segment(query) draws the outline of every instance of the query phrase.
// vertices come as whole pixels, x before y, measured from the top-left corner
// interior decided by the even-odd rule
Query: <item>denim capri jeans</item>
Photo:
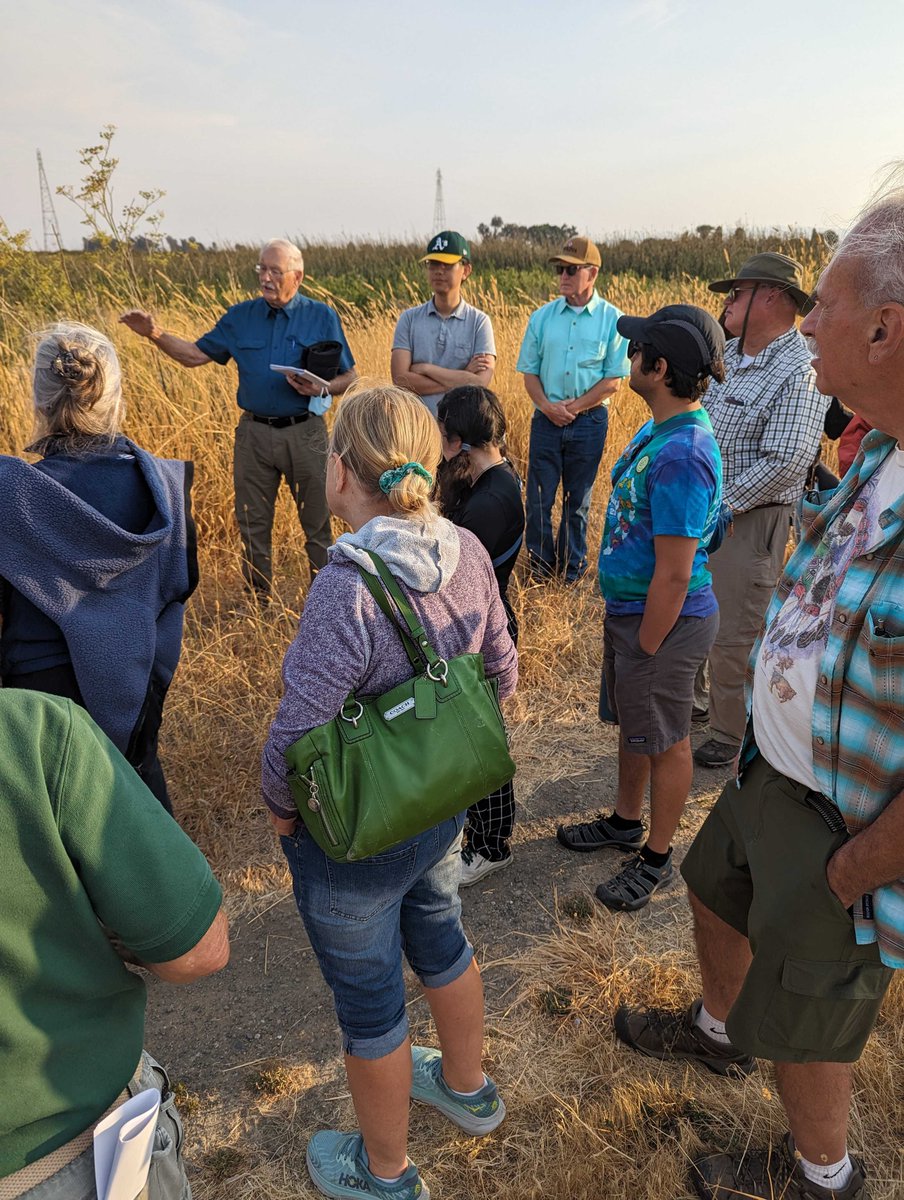
[[[459,894],[461,837],[465,816],[464,812],[380,854],[351,863],[337,863],[324,854],[300,823],[293,836],[280,838],[290,868],[297,905],[326,983],[332,991],[346,1054],[365,1059],[383,1058],[401,1045],[409,1033],[402,959],[403,954],[425,988],[438,988],[454,982],[468,968],[474,953],[462,927]]]

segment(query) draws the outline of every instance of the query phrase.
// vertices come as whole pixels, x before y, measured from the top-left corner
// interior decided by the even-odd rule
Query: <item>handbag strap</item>
[[[410,663],[417,670],[436,668],[445,662],[430,643],[422,624],[418,619],[382,558],[373,551],[366,550],[373,562],[379,579],[356,563],[359,573],[378,606],[398,630]],[[393,604],[406,625],[403,630],[393,608]]]
[[[506,551],[492,559],[492,565],[494,569],[506,562],[518,552],[523,544],[524,536],[521,534],[515,544]]]

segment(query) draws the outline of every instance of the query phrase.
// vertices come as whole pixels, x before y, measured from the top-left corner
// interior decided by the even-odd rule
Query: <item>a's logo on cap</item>
[[[444,250],[448,244],[448,240],[438,236],[435,240],[430,250]]]

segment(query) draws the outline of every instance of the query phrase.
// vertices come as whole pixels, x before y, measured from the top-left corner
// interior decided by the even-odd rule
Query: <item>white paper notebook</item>
[[[148,1176],[161,1097],[159,1090],[153,1087],[129,1099],[98,1123],[94,1132],[94,1155],[95,1177],[98,1200],[135,1200],[144,1187]]]

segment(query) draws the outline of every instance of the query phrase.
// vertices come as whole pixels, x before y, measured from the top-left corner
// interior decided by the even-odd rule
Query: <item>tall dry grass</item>
[[[109,332],[120,354],[128,406],[126,433],[154,453],[195,461],[194,511],[198,524],[202,583],[188,608],[182,661],[169,697],[162,746],[181,820],[228,879],[254,880],[256,866],[269,875],[270,850],[258,827],[257,753],[280,695],[279,667],[304,598],[308,574],[302,534],[285,488],[278,505],[274,533],[276,587],[274,608],[265,617],[237,612],[242,606],[239,546],[232,514],[231,455],[236,416],[234,367],[184,370],[116,323],[121,308],[108,301],[80,317]],[[521,686],[511,714],[515,744],[526,749],[521,774],[531,786],[530,748],[536,732],[552,721],[572,722],[587,709],[587,681],[597,670],[600,613],[590,580],[579,589],[536,588],[517,578],[511,588],[521,624]],[[470,298],[492,314],[498,351],[495,386],[508,413],[510,453],[524,473],[532,408],[514,366],[530,307],[508,302],[493,284]],[[6,313],[6,341],[0,345],[0,385],[5,401],[0,412],[0,450],[20,453],[29,436],[29,315],[14,309],[15,323]],[[395,310],[369,316],[340,304],[360,375],[366,378],[387,379]],[[642,403],[623,383],[610,406],[610,433],[591,518],[590,546],[599,544],[606,474],[622,446],[647,417]],[[698,280],[653,288],[629,276],[616,279],[608,295],[625,312],[644,312],[680,299],[713,307],[714,298]],[[162,324],[180,336],[194,337],[210,327],[219,310],[211,294],[205,303],[174,296],[169,306],[157,309]]]
[[[785,1125],[769,1074],[727,1084],[683,1067],[656,1064],[617,1050],[609,1028],[615,1004],[640,995],[651,1002],[686,1003],[696,990],[687,908],[677,890],[652,910],[627,920],[583,916],[582,905],[563,908],[559,935],[540,940],[509,966],[521,982],[506,1011],[491,1014],[487,1045],[493,1069],[505,1086],[510,1116],[496,1136],[482,1140],[453,1136],[438,1118],[421,1121],[411,1150],[439,1195],[455,1200],[507,1197],[653,1198],[685,1196],[686,1161],[705,1146],[750,1144],[779,1135]],[[262,911],[286,892],[288,882],[260,813],[257,768],[260,748],[280,695],[279,667],[304,598],[307,576],[302,536],[287,495],[281,496],[275,528],[277,599],[265,617],[243,611],[239,551],[231,513],[231,448],[236,416],[233,369],[182,370],[116,324],[119,308],[107,294],[81,316],[111,333],[121,355],[129,406],[127,432],[154,453],[193,459],[196,465],[195,511],[199,527],[202,583],[188,610],[182,662],[168,701],[161,746],[178,815],[224,880],[232,912]],[[512,597],[520,620],[521,685],[509,713],[522,798],[539,784],[575,771],[574,755],[594,724],[601,613],[591,580],[576,588],[537,587],[516,576]],[[306,1064],[287,1063],[261,1074],[257,1096],[222,1105],[195,1119],[194,1145],[203,1168],[195,1178],[198,1197],[285,1200],[306,1191],[302,1163],[305,1138],[320,1117],[335,1122],[338,1084]],[[901,1077],[904,1060],[904,989],[896,983],[858,1072],[852,1139],[871,1159],[876,1200],[903,1196]],[[514,366],[529,307],[510,301],[493,284],[471,298],[492,314],[499,355],[495,384],[509,418],[511,451],[525,468],[531,409]],[[20,452],[29,431],[29,311],[7,305],[0,344],[0,450]],[[644,313],[669,302],[693,302],[714,309],[713,298],[697,278],[654,286],[629,276],[614,278],[608,295],[623,311]],[[366,315],[345,306],[346,327],[362,376],[386,378],[395,312]],[[599,544],[606,473],[625,442],[647,416],[642,403],[623,385],[612,402],[607,449],[591,515],[590,546]],[[168,329],[192,337],[210,327],[223,297],[212,292],[189,299],[174,294],[159,314]],[[265,1118],[263,1134],[255,1142],[248,1125]]]

